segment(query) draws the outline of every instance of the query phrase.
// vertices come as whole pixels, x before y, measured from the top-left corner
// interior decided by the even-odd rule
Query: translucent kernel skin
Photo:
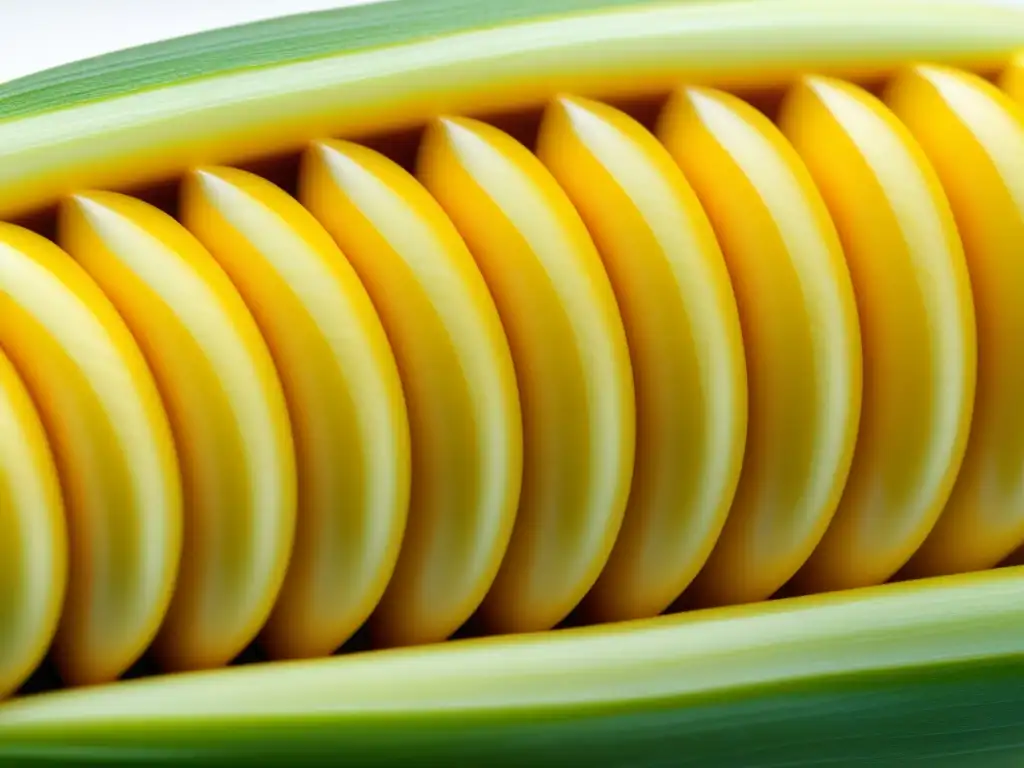
[[[0,346],[20,373],[39,411],[54,457],[62,489],[70,549],[68,585],[51,654],[62,681],[69,686],[112,682],[136,662],[150,643],[166,613],[178,575],[182,535],[181,477],[171,431],[154,379],[134,339],[109,299],[79,265],[49,240],[21,228],[0,223]]]
[[[286,403],[270,354],[254,320],[230,280],[205,248],[173,218],[149,204],[117,192],[78,193],[62,205],[59,229],[60,242],[102,287],[132,330],[159,386],[180,458],[185,519],[181,565],[171,605],[150,651],[164,670],[177,671],[219,667],[231,662],[256,636],[276,601],[292,551],[296,514],[296,483],[294,448]]]
[[[629,343],[636,391],[637,447],[629,504],[610,560],[582,605],[587,620],[622,620],[655,616],[670,606],[702,567],[723,528],[736,488],[745,448],[747,419],[747,377],[737,305],[721,250],[700,203],[671,156],[643,126],[618,109],[590,100],[564,96],[547,107],[535,150],[581,214],[609,272]]]
[[[320,142],[305,155],[300,180],[300,199],[327,228],[360,276],[380,314],[402,376],[410,418],[412,472],[408,523],[395,571],[369,625],[375,643],[389,647],[445,640],[470,618],[491,586],[511,536],[522,482],[522,418],[511,353],[495,304],[468,249],[438,204],[410,173],[376,151],[347,142]]]
[[[228,274],[254,316],[272,354],[287,399],[296,452],[298,495],[296,538],[287,575],[270,618],[260,634],[260,646],[273,658],[305,658],[330,655],[353,635],[373,611],[393,573],[406,524],[410,478],[409,424],[399,372],[380,319],[362,283],[329,234],[301,204],[276,185],[250,172],[216,166],[191,173],[182,188],[179,217]]]
[[[948,202],[933,169],[912,136],[880,100],[855,85],[827,78],[806,78],[788,94],[778,121],[813,174],[840,233],[857,296],[864,353],[864,397],[856,453],[841,503],[825,537],[794,582],[794,591],[826,591],[872,585],[887,580],[900,569],[929,534],[945,504],[962,461],[973,408],[976,374],[975,309],[963,250]]]
[[[54,458],[39,414],[24,383],[7,356],[0,352],[0,700],[14,692],[42,660],[56,633],[67,585],[69,551],[62,493]]]
[[[525,0],[519,3],[411,0],[386,7],[289,19],[130,51],[0,85],[0,220],[0,275],[0,762],[218,762],[233,749],[250,762],[348,760],[556,761],[573,751],[595,763],[748,761],[792,765],[921,759],[998,761],[1023,748],[1008,727],[1022,655],[1024,569],[962,573],[1024,561],[1024,57],[1024,13],[966,0],[738,0]],[[166,673],[294,659],[6,701],[49,651],[67,685],[91,687],[157,664]],[[861,717],[902,683],[895,710]],[[876,738],[851,746],[858,721],[873,721]],[[373,652],[334,655],[347,641]]]
[[[420,146],[417,173],[454,222],[479,265],[494,298],[511,346],[523,409],[524,449],[523,482],[515,529],[499,573],[477,616],[490,632],[519,632],[551,629],[570,613],[593,585],[607,561],[622,522],[631,481],[635,449],[635,395],[627,341],[609,278],[580,216],[545,167],[526,147],[495,127],[470,119],[446,118],[431,123]]]
[[[836,230],[805,166],[789,143],[762,113],[733,95],[709,89],[690,88],[675,92],[658,119],[657,134],[681,167],[708,215],[726,260],[738,304],[748,371],[749,418],[746,451],[738,488],[725,528],[705,567],[684,596],[686,604],[698,606],[758,601],[769,597],[790,579],[818,544],[834,514],[849,471],[860,417],[862,389],[861,341],[853,289]]]

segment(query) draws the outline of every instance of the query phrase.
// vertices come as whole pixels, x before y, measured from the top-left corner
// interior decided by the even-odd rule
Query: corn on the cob
[[[465,763],[769,765],[828,762],[1012,765],[1020,761],[1023,570],[988,570],[1024,544],[1019,391],[1019,246],[1024,244],[1020,156],[1024,133],[1024,10],[965,2],[762,0],[644,3],[561,0],[540,5],[392,3],[174,41],[0,85],[0,267],[0,517],[7,529],[0,547],[0,696],[15,692],[49,649],[67,692],[16,695],[0,705],[2,764],[317,764]],[[365,624],[376,650],[326,660]],[[252,642],[275,661],[220,671]],[[145,655],[163,675],[114,683]],[[502,636],[441,643],[458,633]]]

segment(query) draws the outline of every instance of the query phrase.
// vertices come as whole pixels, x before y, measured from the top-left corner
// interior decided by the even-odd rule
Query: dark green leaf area
[[[565,711],[418,712],[414,714],[368,714],[267,721],[127,724],[100,734],[94,728],[77,733],[73,723],[40,743],[4,744],[0,753],[3,766],[295,766],[485,766],[491,768],[562,766],[633,768],[802,768],[814,766],[907,766],[993,768],[1024,766],[1024,657],[969,664],[854,675],[729,692],[698,700],[641,702]]]

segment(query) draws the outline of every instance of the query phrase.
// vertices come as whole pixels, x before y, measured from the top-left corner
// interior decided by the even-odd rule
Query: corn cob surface
[[[0,481],[0,764],[454,764],[737,765],[847,764],[1016,765],[1021,760],[1023,579],[1015,552],[1024,546],[1024,367],[1021,251],[1024,241],[1024,12],[994,4],[785,0],[557,3],[393,3],[251,25],[124,52],[0,85]]]

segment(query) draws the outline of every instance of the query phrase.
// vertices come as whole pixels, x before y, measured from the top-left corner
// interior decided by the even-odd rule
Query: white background
[[[0,0],[0,82],[71,61],[131,46],[219,27],[277,16],[365,3],[374,0]]]

